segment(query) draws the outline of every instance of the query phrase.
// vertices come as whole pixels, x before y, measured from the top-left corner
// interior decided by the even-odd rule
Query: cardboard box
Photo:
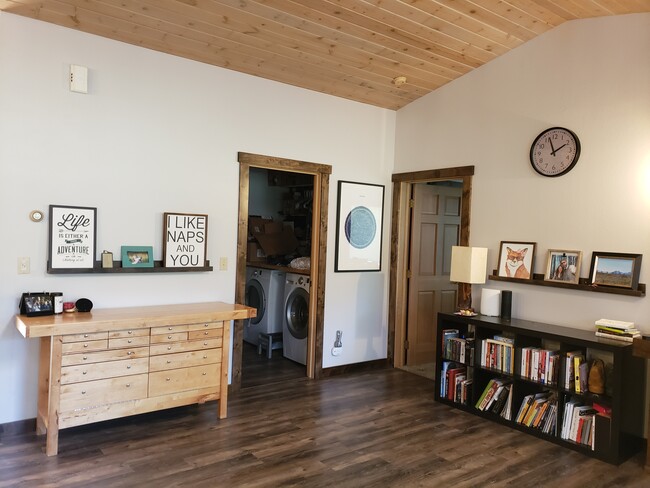
[[[260,246],[258,242],[248,242],[247,247],[247,262],[266,262],[266,255]]]
[[[271,218],[266,217],[254,216],[249,216],[248,223],[248,231],[249,235],[253,236],[260,233],[265,233],[265,225],[273,222]]]
[[[296,250],[299,244],[292,227],[280,222],[276,222],[269,218],[254,216],[249,216],[249,233],[255,242],[249,242],[247,251],[248,257],[248,261],[252,261],[254,257],[258,261],[265,261],[267,256],[273,256],[290,254]],[[260,249],[253,249],[250,244],[258,244]]]

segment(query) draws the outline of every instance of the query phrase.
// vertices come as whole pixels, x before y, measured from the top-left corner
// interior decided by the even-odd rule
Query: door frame
[[[417,183],[424,183],[432,181],[451,180],[462,181],[461,222],[459,241],[459,245],[466,247],[469,243],[469,231],[470,223],[472,179],[474,172],[474,166],[464,166],[432,170],[393,174],[391,234],[391,263],[389,285],[388,340],[387,353],[389,362],[395,367],[403,367],[405,363],[405,355],[404,344],[406,337],[407,314],[409,249],[411,232],[410,203],[412,196],[412,184]],[[465,284],[459,284],[459,292],[458,296],[462,296],[465,287],[472,286]]]
[[[239,152],[238,161],[240,165],[238,227],[235,293],[235,303],[245,303],[246,265],[248,230],[249,175],[251,167],[314,175],[314,184],[311,251],[309,326],[307,360],[307,377],[314,379],[322,377],[325,284],[326,276],[326,258],[328,211],[329,179],[331,172],[331,165],[313,163],[270,156]],[[243,334],[244,320],[234,320],[231,391],[241,390],[243,345]]]

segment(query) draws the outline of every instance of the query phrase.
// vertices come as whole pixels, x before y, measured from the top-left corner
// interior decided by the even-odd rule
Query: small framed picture
[[[131,267],[136,268],[154,267],[153,252],[153,248],[150,246],[122,246],[121,251],[122,267],[127,268]]]
[[[534,259],[536,246],[536,242],[505,241],[501,241],[500,246],[499,258],[497,272],[497,276],[504,277],[522,279],[532,279]]]
[[[634,290],[638,289],[638,285],[642,256],[641,254],[614,253],[608,252],[599,252],[593,251],[592,256],[590,274],[590,285],[624,288]]]
[[[560,250],[552,249],[548,251],[546,272],[544,279],[547,281],[559,281],[569,283],[578,284],[579,282],[581,259],[582,261],[582,252],[571,250]]]
[[[20,313],[32,317],[30,316],[54,315],[54,299],[52,295],[47,293],[23,293],[20,304]]]

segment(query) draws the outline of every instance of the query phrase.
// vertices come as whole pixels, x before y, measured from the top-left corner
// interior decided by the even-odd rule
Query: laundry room
[[[309,322],[310,262],[312,234],[314,175],[252,167],[249,174],[248,231],[245,299],[246,304],[257,309],[257,316],[245,324],[243,334],[242,357],[242,388],[266,383],[282,381],[306,376]]]

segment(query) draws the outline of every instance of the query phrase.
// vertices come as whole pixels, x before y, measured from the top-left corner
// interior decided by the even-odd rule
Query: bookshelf
[[[644,448],[643,435],[646,367],[643,358],[632,356],[632,343],[598,338],[590,331],[518,319],[504,320],[498,317],[478,316],[471,317],[440,313],[437,322],[436,385],[435,400],[612,464],[619,464]],[[582,356],[584,360],[602,359],[607,366],[607,389],[600,394],[575,388],[575,373],[568,370],[575,360],[568,360],[569,354]],[[532,405],[535,410],[520,411],[523,402]],[[491,395],[497,398],[484,400]]]

